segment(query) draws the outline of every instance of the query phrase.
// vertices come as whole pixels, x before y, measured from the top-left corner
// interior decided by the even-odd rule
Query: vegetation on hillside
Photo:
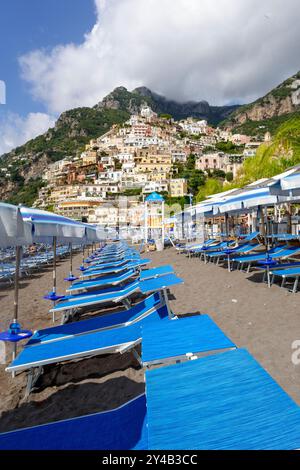
[[[232,132],[235,133],[244,134],[252,136],[256,136],[258,138],[262,138],[266,132],[270,132],[274,136],[281,125],[293,118],[300,117],[300,112],[294,112],[296,113],[287,114],[276,116],[272,118],[261,121],[246,121],[245,123],[238,126],[234,128]]]
[[[119,124],[124,122],[129,118],[129,114],[125,111],[110,109],[99,110],[85,107],[87,108],[77,108],[63,113],[57,122],[56,127],[48,131],[47,133],[29,141],[22,146],[16,148],[13,153],[15,156],[31,153],[47,153],[51,161],[56,161],[66,156],[80,152],[89,141],[100,136],[109,130],[113,124]],[[4,160],[10,155],[4,156]]]
[[[25,186],[24,181],[22,177],[18,183],[14,192],[10,196],[7,201],[8,202],[15,205],[22,204],[26,206],[31,207],[36,199],[38,195],[38,191],[45,185],[41,178],[30,179]]]
[[[236,178],[230,183],[223,185],[218,178],[208,178],[203,186],[199,190],[197,194],[197,202],[204,200],[209,196],[230,189],[242,187],[255,181],[262,178],[270,178],[278,174],[295,165],[300,163],[300,115],[289,120],[280,126],[272,142],[262,144],[254,157],[246,158]]]

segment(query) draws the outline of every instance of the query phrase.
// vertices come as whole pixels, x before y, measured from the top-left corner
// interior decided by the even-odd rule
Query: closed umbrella
[[[16,261],[14,281],[14,301],[13,318],[8,330],[0,333],[0,340],[6,342],[13,344],[13,360],[16,356],[17,346],[18,342],[32,336],[31,331],[22,329],[18,320],[19,306],[19,277],[22,246],[32,243],[32,228],[30,224],[24,223],[20,212],[20,208],[9,204],[0,203],[0,247],[5,248],[14,246],[16,249]]]

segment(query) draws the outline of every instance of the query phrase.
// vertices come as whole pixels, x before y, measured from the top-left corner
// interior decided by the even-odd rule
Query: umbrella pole
[[[15,273],[14,292],[14,316],[13,323],[16,323],[18,320],[18,307],[19,287],[19,274],[20,270],[21,252],[21,247],[17,245],[16,250],[16,264]]]
[[[57,239],[55,235],[53,238],[53,293],[55,296],[56,292],[57,283],[56,274],[56,259],[57,243]],[[53,310],[53,323],[55,323],[55,314]],[[55,307],[55,303],[54,301],[54,305]]]
[[[73,270],[73,264],[72,249],[72,243],[69,244],[70,254],[70,276],[72,276]]]
[[[53,240],[53,293],[56,293],[57,282],[56,279],[56,259],[57,243],[57,239],[54,235]]]
[[[21,246],[17,246],[16,249],[16,264],[15,269],[14,290],[14,313],[13,324],[17,324],[18,322],[19,297],[19,276],[20,272],[21,252]],[[17,342],[13,342],[13,350],[12,355],[13,361],[15,360],[17,352]],[[15,376],[15,372],[13,372],[12,375],[13,379]]]

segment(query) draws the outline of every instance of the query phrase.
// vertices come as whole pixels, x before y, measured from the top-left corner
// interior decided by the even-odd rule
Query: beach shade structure
[[[152,370],[146,372],[148,436],[149,448],[153,450],[173,449],[224,450],[294,450],[300,448],[300,408],[256,361],[245,349],[231,351],[188,362]],[[173,394],[170,400],[170,390]]]
[[[15,247],[16,253],[16,261],[14,279],[14,309],[13,318],[8,330],[0,333],[0,340],[6,342],[12,343],[13,347],[13,357],[16,356],[17,343],[20,341],[30,337],[32,333],[28,330],[22,330],[22,329],[18,321],[19,301],[19,280],[22,246],[32,243],[32,236],[31,225],[24,222],[21,215],[20,208],[9,204],[0,203],[0,248]]]

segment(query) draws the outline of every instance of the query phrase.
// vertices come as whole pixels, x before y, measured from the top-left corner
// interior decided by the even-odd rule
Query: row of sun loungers
[[[23,276],[28,276],[34,271],[42,268],[42,267],[50,265],[53,260],[53,249],[49,249],[46,251],[40,251],[34,254],[25,253],[25,257],[24,254],[20,266],[20,274]],[[2,262],[0,262],[0,282],[8,282],[12,284],[15,273],[15,262],[7,262],[13,260],[14,256],[14,251],[10,250],[7,250],[7,254],[5,257],[5,251],[2,255]],[[57,248],[57,257],[62,258],[66,257],[69,253],[69,247],[63,246]],[[46,247],[41,246],[40,249],[46,249]]]
[[[82,278],[68,289],[68,295],[55,304],[54,311],[63,311],[65,305],[78,308],[79,318],[92,308],[101,309],[104,299],[109,303],[118,301],[127,288],[127,297],[131,297],[133,290],[138,299],[135,303],[120,311],[103,312],[91,318],[36,331],[23,350],[7,368],[8,372],[28,372],[28,395],[45,367],[107,354],[122,354],[130,350],[145,372],[146,393],[113,410],[0,434],[0,449],[115,450],[200,449],[297,449],[300,444],[300,409],[259,365],[246,350],[237,348],[208,315],[201,315],[179,318],[172,313],[168,301],[167,289],[181,282],[170,265],[142,270],[146,265],[133,249],[129,249],[123,241],[106,246],[88,259],[95,264],[82,271]],[[108,271],[107,264],[118,260],[123,262],[122,272]],[[86,271],[93,273],[90,280],[86,280]],[[136,265],[132,267],[132,256],[136,261]]]
[[[214,239],[201,245],[190,245],[188,251],[184,251],[190,256],[197,256],[206,262],[215,262],[217,265],[223,262],[227,263],[229,272],[236,267],[249,273],[252,268],[263,269],[264,273],[263,280],[267,279],[270,287],[277,279],[281,279],[281,286],[284,287],[289,279],[293,282],[292,292],[296,293],[298,288],[300,275],[300,259],[296,257],[300,255],[300,249],[299,245],[289,245],[285,243],[266,249],[259,241],[260,237],[258,232],[253,232],[238,242],[227,240],[218,242]],[[295,240],[295,236],[288,234],[281,234],[273,238],[283,242],[287,242]]]

